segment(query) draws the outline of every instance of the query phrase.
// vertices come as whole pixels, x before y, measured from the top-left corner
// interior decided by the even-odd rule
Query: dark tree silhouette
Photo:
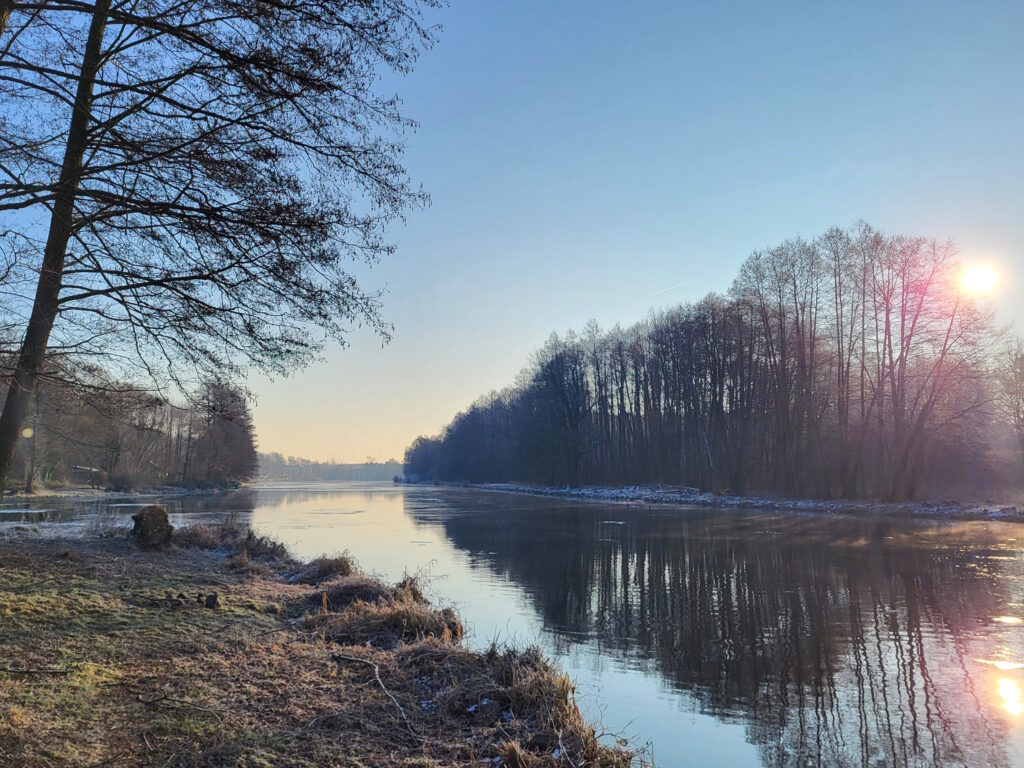
[[[1008,425],[995,408],[995,333],[989,318],[961,289],[954,247],[923,238],[884,235],[862,224],[849,231],[834,228],[813,241],[794,240],[754,254],[743,264],[728,296],[711,295],[697,303],[665,310],[626,330],[617,327],[603,333],[592,322],[583,333],[551,338],[513,389],[483,399],[455,417],[439,437],[417,440],[406,453],[406,472],[414,478],[463,481],[522,481],[552,485],[648,483],[684,484],[718,492],[766,492],[815,497],[876,497],[900,501],[924,494],[989,494],[1000,485],[1000,462],[992,459]],[[1023,390],[1010,365],[1005,398],[1013,421],[1013,392]]]
[[[0,478],[6,478],[30,397],[47,353],[104,354],[127,369],[139,363],[160,386],[227,374],[247,363],[282,372],[308,358],[326,337],[341,339],[351,325],[364,322],[386,337],[389,329],[378,314],[378,294],[362,290],[346,267],[350,260],[374,261],[391,250],[385,227],[425,197],[411,186],[400,163],[402,132],[412,124],[400,114],[398,99],[375,92],[380,71],[406,72],[435,36],[420,14],[438,0],[335,1],[329,0],[153,0],[144,4],[125,0],[49,0],[0,5],[0,204],[9,274],[4,286],[13,316],[25,319],[0,423]],[[38,236],[30,222],[45,221],[45,235]]]

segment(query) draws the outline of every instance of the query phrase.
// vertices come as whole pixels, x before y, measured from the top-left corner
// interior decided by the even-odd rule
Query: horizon
[[[863,219],[884,232],[955,240],[965,263],[992,262],[1002,277],[993,301],[998,323],[1024,325],[1024,308],[1012,300],[1024,278],[1024,226],[1017,213],[1023,198],[1020,154],[1013,149],[1024,109],[1016,84],[1024,56],[1014,38],[1024,11],[1013,3],[994,6],[983,16],[966,3],[931,4],[927,10],[872,4],[871,8],[759,7],[684,9],[651,3],[626,15],[609,3],[554,8],[532,1],[510,10],[454,4],[435,15],[444,28],[439,43],[406,78],[384,80],[383,88],[401,93],[407,114],[421,123],[408,139],[405,159],[412,175],[432,196],[432,205],[391,231],[398,252],[371,269],[354,270],[366,288],[385,289],[383,315],[396,328],[388,346],[364,329],[351,333],[346,350],[330,344],[321,360],[287,378],[250,377],[260,449],[317,460],[356,461],[368,455],[398,457],[416,436],[437,434],[455,414],[486,393],[507,387],[551,333],[579,329],[592,318],[603,327],[634,324],[655,310],[727,291],[740,263],[754,250]],[[320,404],[317,409],[296,409],[295,402]]]

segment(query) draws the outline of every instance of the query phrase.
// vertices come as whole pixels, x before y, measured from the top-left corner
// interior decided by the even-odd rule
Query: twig
[[[50,576],[41,580],[30,583],[26,585],[15,585],[15,587],[19,593],[31,591],[49,582],[57,580],[57,576]]]
[[[59,669],[55,668],[22,668],[24,669],[5,667],[0,667],[0,673],[13,674],[37,674],[64,675],[69,674],[75,670],[77,666],[72,666]]]
[[[99,768],[102,766],[108,765],[115,762],[128,753],[128,750],[121,750],[121,751],[103,760],[85,765],[83,768]]]
[[[381,689],[391,701],[405,722],[406,728],[411,735],[420,742],[422,738],[413,727],[404,710],[396,698],[388,689],[385,685],[380,675],[380,668],[375,662],[362,658],[339,653],[332,653],[332,660],[345,660],[369,665],[373,669],[376,680]],[[325,717],[329,717],[331,715],[316,717],[307,728],[311,727],[317,722]]]
[[[222,715],[215,710],[200,706],[188,701],[171,697],[165,694],[161,694],[151,699],[146,699],[142,694],[138,694],[138,700],[145,705],[155,705],[165,701],[177,704],[213,715],[219,721],[223,721]]]
[[[278,632],[294,629],[304,620],[302,616],[299,618],[286,620],[286,624],[282,626],[272,628],[252,635],[252,638],[257,638]]]
[[[218,627],[207,627],[197,623],[188,621],[180,618],[178,623],[183,624],[208,633],[217,634],[236,624],[234,621],[229,621]]]

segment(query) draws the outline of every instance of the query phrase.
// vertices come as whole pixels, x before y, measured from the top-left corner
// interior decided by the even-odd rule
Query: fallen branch
[[[161,694],[151,699],[146,699],[142,694],[138,694],[138,700],[145,705],[156,705],[164,701],[179,705],[213,715],[219,721],[223,721],[222,715],[215,710],[197,705],[188,701],[171,697],[165,694]]]
[[[423,740],[411,723],[404,710],[396,698],[388,689],[384,683],[380,675],[380,668],[375,662],[362,658],[339,653],[332,653],[332,660],[343,660],[365,664],[372,667],[377,682],[380,688],[391,701],[401,716],[409,733],[419,741]],[[307,729],[312,727],[321,720],[332,716],[332,714],[318,716],[310,723]]]
[[[0,673],[13,674],[24,674],[29,675],[33,674],[50,675],[64,675],[69,674],[77,668],[76,666],[61,668],[20,668],[0,667]]]
[[[110,765],[124,756],[128,754],[128,750],[123,750],[101,761],[88,764],[82,768],[99,768],[102,766]]]

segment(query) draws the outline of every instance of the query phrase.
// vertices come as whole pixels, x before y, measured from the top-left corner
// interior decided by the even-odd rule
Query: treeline
[[[792,240],[748,257],[728,293],[656,313],[632,327],[602,331],[592,321],[583,332],[551,337],[513,387],[485,397],[460,414],[435,438],[418,438],[405,454],[405,471],[408,478],[474,482],[521,481],[553,485],[659,483],[694,486],[705,490],[815,497],[873,497],[897,500],[948,494],[986,495],[1020,481],[1022,456],[1013,454],[1015,440],[1024,452],[1024,356],[1019,345],[1009,348],[965,289],[955,247],[932,239],[885,235],[861,223],[848,230],[833,228],[814,240]]]
[[[318,462],[307,459],[286,456],[275,453],[259,453],[258,458],[260,475],[267,479],[312,482],[360,481],[379,481],[390,480],[402,474],[403,466],[396,460],[392,459],[381,463],[370,457],[363,463],[350,463]]]
[[[258,464],[251,415],[245,393],[230,383],[210,380],[203,383],[185,405],[172,404],[165,398],[112,379],[99,367],[76,366],[71,377],[68,371],[41,379],[33,394],[7,486],[13,490],[33,490],[38,482],[44,485],[81,484],[118,490],[161,485],[204,487],[231,485],[253,477]]]

